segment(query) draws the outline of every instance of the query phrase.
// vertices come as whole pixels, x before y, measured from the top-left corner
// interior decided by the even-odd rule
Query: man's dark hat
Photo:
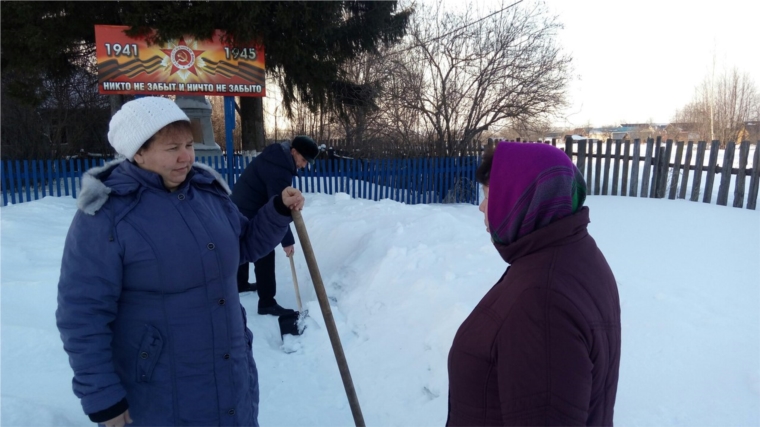
[[[301,135],[294,138],[291,143],[291,147],[295,149],[299,153],[311,164],[313,164],[315,159],[319,153],[319,149],[314,141],[308,136]]]

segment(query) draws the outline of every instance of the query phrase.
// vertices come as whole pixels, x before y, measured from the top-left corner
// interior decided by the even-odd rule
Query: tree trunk
[[[120,109],[124,103],[124,95],[120,95],[119,94],[115,95],[109,95],[109,99],[111,112],[111,116],[113,116],[116,112],[120,110]]]
[[[240,97],[241,132],[242,138],[242,151],[248,151],[253,150],[262,151],[266,145],[263,112],[263,99],[260,97]]]

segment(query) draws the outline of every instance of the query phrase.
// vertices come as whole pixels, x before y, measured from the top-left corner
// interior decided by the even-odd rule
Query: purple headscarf
[[[582,175],[564,152],[551,145],[501,142],[496,146],[490,175],[489,188],[488,219],[493,240],[497,243],[508,245],[526,235],[551,223],[571,215],[582,207],[586,194],[586,185]]]

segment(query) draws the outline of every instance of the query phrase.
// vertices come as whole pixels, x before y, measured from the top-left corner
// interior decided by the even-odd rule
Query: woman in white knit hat
[[[257,426],[259,390],[256,366],[251,351],[252,333],[246,326],[246,314],[238,298],[236,275],[239,261],[252,262],[271,251],[282,239],[291,221],[290,209],[302,210],[304,199],[299,191],[290,187],[274,198],[249,221],[229,199],[229,188],[219,174],[205,165],[195,164],[190,120],[172,100],[148,96],[127,103],[111,119],[108,139],[116,151],[124,158],[85,173],[75,216],[66,239],[59,283],[57,324],[74,373],[73,388],[90,420],[107,426],[138,425],[218,425]]]

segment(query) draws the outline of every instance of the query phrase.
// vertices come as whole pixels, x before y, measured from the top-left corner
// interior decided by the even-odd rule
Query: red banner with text
[[[100,94],[182,95],[237,96],[265,97],[265,77],[264,48],[260,46],[228,46],[221,42],[222,31],[217,30],[212,40],[196,40],[190,36],[168,41],[165,45],[148,46],[145,41],[127,37],[123,32],[129,27],[97,25],[95,29],[99,87]]]

